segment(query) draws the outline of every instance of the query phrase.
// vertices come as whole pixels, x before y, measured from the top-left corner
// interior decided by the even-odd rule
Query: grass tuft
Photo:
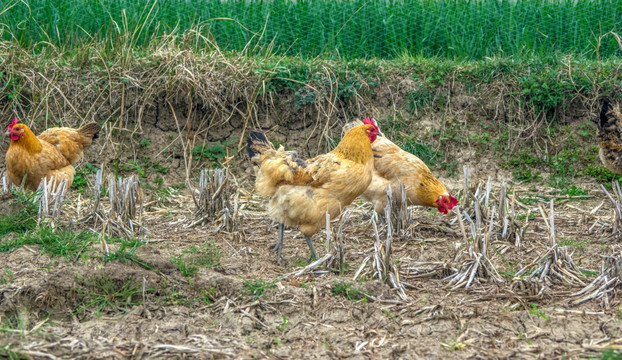
[[[33,229],[37,223],[37,206],[35,202],[35,193],[27,193],[12,191],[8,201],[4,200],[0,207],[3,211],[3,214],[0,214],[0,239],[6,235],[11,233],[22,234],[29,230]],[[0,242],[0,248],[4,245]]]
[[[91,277],[87,279],[79,279],[79,282],[87,289],[75,289],[76,292],[81,295],[82,299],[75,312],[78,315],[89,309],[94,309],[98,318],[105,310],[127,312],[128,308],[142,303],[139,296],[142,292],[141,285],[131,280],[124,282],[117,282],[104,273],[99,277]],[[154,289],[145,289],[145,292],[151,291]]]

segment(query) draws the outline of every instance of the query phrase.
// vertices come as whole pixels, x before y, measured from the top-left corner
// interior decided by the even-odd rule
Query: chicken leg
[[[305,236],[305,238],[310,249],[311,254],[313,259],[312,260],[314,261],[318,259],[319,259],[318,255],[314,247],[311,237],[307,236]]]
[[[277,252],[277,264],[280,265],[281,263],[281,256],[283,245],[284,228],[284,224],[280,223],[278,227],[279,231],[278,240],[270,245],[271,248]]]

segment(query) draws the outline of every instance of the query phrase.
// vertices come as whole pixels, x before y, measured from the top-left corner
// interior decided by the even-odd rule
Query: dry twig
[[[580,291],[571,296],[582,296],[582,297],[571,302],[572,304],[576,305],[595,299],[602,298],[603,304],[605,308],[610,308],[609,295],[622,281],[622,252],[618,254],[606,256],[601,267],[601,274],[594,280]]]
[[[491,203],[491,180],[487,182],[485,191],[481,191],[481,182],[478,186],[474,195],[468,186],[467,166],[463,168],[465,174],[464,201],[465,206],[473,206],[466,211],[457,206],[455,210],[463,237],[464,245],[454,258],[458,271],[445,279],[450,281],[447,285],[453,289],[471,286],[475,278],[488,278],[496,282],[503,281],[488,256],[489,245],[492,235],[497,233],[495,218],[500,217],[496,211],[497,207]],[[505,199],[501,198],[501,206],[505,206]],[[473,217],[468,214],[473,213]],[[470,231],[466,229],[467,225]],[[470,232],[470,236],[466,233]]]
[[[51,225],[54,226],[54,221],[59,217],[67,189],[67,181],[64,179],[58,182],[56,178],[47,179],[49,178],[44,178],[39,185],[35,199],[38,204],[38,223],[41,223],[47,219],[51,219]]]
[[[204,225],[213,220],[219,221],[218,230],[223,229],[229,232],[237,231],[241,222],[239,200],[239,187],[235,178],[228,168],[220,169],[205,169],[201,172],[199,184],[199,188],[192,191],[193,198],[196,208],[194,212],[195,220],[188,226]]]
[[[521,281],[520,276],[530,272],[529,277],[535,279],[541,283],[548,285],[556,284],[573,285],[584,285],[585,275],[582,274],[579,267],[575,264],[572,258],[573,253],[565,247],[558,247],[556,239],[555,228],[554,200],[550,200],[549,206],[550,208],[548,216],[542,205],[538,206],[541,212],[545,223],[549,230],[549,235],[550,247],[545,253],[516,273],[514,281]],[[539,293],[543,290],[542,288]]]

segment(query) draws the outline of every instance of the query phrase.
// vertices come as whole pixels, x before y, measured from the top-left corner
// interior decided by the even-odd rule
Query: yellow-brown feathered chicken
[[[36,136],[27,125],[18,122],[15,117],[5,133],[12,139],[6,154],[6,166],[8,177],[12,183],[19,186],[25,178],[25,187],[35,191],[44,177],[48,179],[54,178],[59,182],[63,180],[67,180],[67,187],[71,186],[75,173],[73,165],[83,156],[83,149],[91,145],[101,128],[97,123],[91,123],[76,129],[63,127],[51,128]]]
[[[373,160],[371,145],[377,137],[377,127],[371,123],[354,127],[347,132],[334,150],[328,153],[306,160],[299,157],[295,151],[285,151],[281,146],[277,151],[262,132],[251,132],[248,141],[247,151],[250,159],[256,167],[255,189],[263,196],[271,196],[268,209],[270,217],[279,223],[279,233],[277,242],[272,245],[277,253],[277,261],[280,265],[284,226],[298,227],[305,237],[313,257],[317,259],[311,236],[325,226],[327,211],[331,218],[337,217],[345,207],[366,190],[372,178]]]
[[[451,195],[447,189],[431,172],[426,164],[416,156],[403,150],[380,133],[372,145],[374,157],[374,169],[372,181],[362,196],[365,200],[373,203],[376,212],[382,215],[388,202],[387,193],[387,187],[391,185],[394,201],[401,201],[401,194],[399,190],[400,183],[405,185],[407,201],[408,205],[418,205],[437,208],[439,212],[446,214],[458,203],[457,199]],[[366,124],[372,124],[377,127],[376,120],[367,118],[362,121]],[[353,125],[349,123],[346,128]]]
[[[598,123],[598,136],[599,155],[602,162],[606,168],[615,173],[622,174],[622,115],[619,110],[614,109],[609,100],[605,98],[603,104],[600,114],[600,120]]]

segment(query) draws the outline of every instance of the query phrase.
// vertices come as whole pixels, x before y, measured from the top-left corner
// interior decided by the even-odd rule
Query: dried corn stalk
[[[408,208],[405,184],[400,183],[399,186],[399,196],[394,196],[392,187],[389,185],[386,190],[387,192],[388,204],[391,204],[390,208],[391,214],[390,218],[392,221],[392,229],[395,234],[403,234],[404,232],[412,221],[412,215]]]
[[[408,258],[402,258],[400,261],[400,272],[402,279],[409,280],[414,280],[428,278],[445,278],[457,272],[457,269],[451,267],[448,262],[423,262]]]
[[[95,184],[93,189],[94,193],[93,209],[90,214],[79,221],[93,222],[95,227],[102,226],[102,232],[116,236],[132,237],[138,234],[143,234],[146,230],[142,225],[143,199],[143,193],[138,179],[135,175],[125,178],[116,178],[112,175],[108,175],[107,188],[104,190],[103,170],[99,169],[96,174]],[[103,193],[108,196],[102,196]]]
[[[488,226],[489,235],[491,241],[508,241],[513,242],[515,246],[520,246],[522,240],[529,220],[529,212],[523,224],[519,223],[515,209],[515,196],[508,196],[508,188],[507,183],[503,182],[498,195],[498,202],[493,199],[497,196],[492,192],[492,184],[490,176],[483,188],[481,181],[477,186],[474,193],[469,186],[468,175],[468,169],[464,165],[464,188],[462,194],[463,211],[467,213],[469,218],[475,218],[475,228],[480,229],[484,226]]]
[[[571,304],[576,305],[595,299],[602,298],[604,308],[609,308],[610,304],[609,298],[609,294],[622,283],[622,252],[618,254],[606,256],[601,267],[601,274],[594,280],[580,291],[571,296],[580,296],[582,297],[571,302]]]
[[[129,236],[141,233],[143,229],[141,222],[143,207],[143,194],[138,179],[135,175],[125,178],[116,178],[111,175],[108,178],[108,197],[111,204],[106,229],[112,227],[111,231],[118,234],[123,233]]]
[[[600,186],[612,203],[614,211],[611,223],[612,233],[622,235],[622,209],[621,205],[622,201],[622,192],[618,181],[612,181],[612,192],[614,193],[615,197],[611,195],[603,185]]]
[[[585,275],[581,274],[581,269],[575,264],[572,258],[573,253],[565,247],[558,247],[556,240],[555,227],[554,202],[552,199],[549,204],[550,208],[548,216],[542,205],[538,206],[543,217],[545,224],[549,230],[549,238],[550,246],[546,253],[545,253],[516,273],[514,281],[521,281],[519,277],[529,272],[529,277],[537,280],[545,285],[557,284],[570,285],[568,286],[584,285]]]
[[[326,212],[326,249],[327,253],[332,255],[330,260],[326,265],[330,270],[341,273],[342,271],[345,258],[343,236],[344,238],[343,230],[352,213],[352,209],[348,208],[341,215],[339,220],[336,225],[338,227],[334,231],[330,221],[330,215]]]
[[[450,282],[446,285],[452,289],[471,286],[476,278],[486,278],[496,282],[503,282],[496,269],[490,260],[488,252],[490,242],[499,235],[503,233],[498,222],[500,215],[497,211],[497,206],[493,204],[491,193],[492,185],[489,177],[484,191],[479,183],[474,194],[468,186],[468,173],[467,166],[463,167],[464,177],[463,203],[467,209],[461,209],[460,205],[454,208],[463,238],[464,244],[455,256],[453,267],[458,269],[455,273],[445,278]],[[506,215],[505,207],[507,203],[505,199],[505,191],[502,191],[503,195],[499,205],[503,207],[503,214]]]
[[[194,190],[192,195],[196,206],[194,213],[195,219],[189,226],[204,225],[215,219],[219,223],[218,230],[223,229],[229,232],[237,231],[241,222],[238,196],[239,196],[237,181],[227,167],[220,169],[205,169],[201,172],[199,184],[199,188]]]
[[[55,178],[47,179],[49,178],[43,178],[39,185],[35,199],[38,204],[38,224],[47,219],[52,220],[52,226],[54,225],[53,222],[60,214],[67,188],[67,181],[64,179],[59,181]]]
[[[456,254],[454,261],[457,272],[445,278],[448,282],[447,286],[453,290],[458,288],[471,286],[476,278],[486,278],[496,282],[503,282],[496,269],[490,260],[488,254],[490,236],[494,231],[494,223],[493,218],[495,214],[495,207],[493,206],[490,212],[490,217],[488,221],[481,219],[481,212],[476,210],[475,220],[471,218],[465,210],[463,213],[458,205],[455,210],[463,237],[464,244],[463,249]],[[468,236],[463,217],[465,218],[470,231],[470,236]]]
[[[399,269],[395,265],[392,255],[392,242],[393,234],[391,224],[392,224],[391,213],[392,215],[390,200],[385,208],[386,228],[386,237],[385,242],[381,240],[378,230],[377,221],[377,215],[374,211],[372,218],[372,223],[374,230],[376,240],[373,249],[369,255],[365,257],[359,268],[352,279],[356,281],[366,267],[367,263],[371,261],[372,277],[387,281],[392,288],[396,289],[398,296],[404,301],[408,301],[408,297],[405,292],[405,288],[400,279]]]
[[[6,174],[3,174],[2,179],[2,189],[4,194],[8,193],[10,189],[10,183]]]

